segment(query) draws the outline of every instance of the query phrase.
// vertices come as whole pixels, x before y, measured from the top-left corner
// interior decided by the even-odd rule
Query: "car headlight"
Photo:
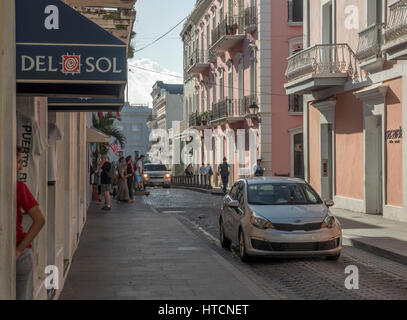
[[[165,177],[166,178],[168,179],[172,177],[171,176],[170,174],[166,174]]]
[[[324,220],[322,224],[322,228],[332,228],[336,223],[336,218],[334,216],[330,215],[328,215]]]
[[[264,218],[254,214],[253,213],[250,219],[251,219],[251,223],[254,227],[265,230],[266,229],[274,229],[274,227],[271,222]]]
[[[144,174],[143,177],[146,179],[148,179],[148,174]]]

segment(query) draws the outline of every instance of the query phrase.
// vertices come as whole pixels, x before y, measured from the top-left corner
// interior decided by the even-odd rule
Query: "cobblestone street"
[[[222,197],[185,190],[156,188],[151,190],[151,196],[142,198],[145,203],[151,206],[164,215],[173,215],[197,235],[206,241],[213,249],[265,291],[271,299],[407,299],[407,266],[397,263],[350,246],[345,245],[340,258],[337,262],[327,261],[323,259],[258,259],[249,264],[241,263],[235,248],[230,252],[221,248],[218,241],[218,218]],[[346,277],[345,268],[349,265],[356,265],[359,270],[359,290],[346,290],[344,283]]]

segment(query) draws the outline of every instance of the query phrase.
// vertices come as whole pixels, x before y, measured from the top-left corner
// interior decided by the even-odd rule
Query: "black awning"
[[[123,98],[125,86],[127,82],[127,48],[126,44],[90,20],[59,0],[16,0],[16,61],[17,93],[53,96],[82,96]]]
[[[48,100],[48,110],[56,112],[108,112],[120,112],[124,105],[124,99],[111,99],[89,98],[54,98],[50,97]]]

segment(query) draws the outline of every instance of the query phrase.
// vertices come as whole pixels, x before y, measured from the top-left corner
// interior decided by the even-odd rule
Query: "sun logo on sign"
[[[61,61],[62,68],[61,72],[65,74],[65,75],[72,74],[70,75],[80,74],[81,72],[81,57],[82,56],[73,54],[74,55],[71,55],[67,54],[62,56],[62,63]]]

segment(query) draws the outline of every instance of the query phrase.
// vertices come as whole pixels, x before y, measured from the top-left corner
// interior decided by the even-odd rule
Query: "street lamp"
[[[256,104],[254,103],[249,106],[249,111],[251,115],[257,116],[259,112],[259,106]]]

